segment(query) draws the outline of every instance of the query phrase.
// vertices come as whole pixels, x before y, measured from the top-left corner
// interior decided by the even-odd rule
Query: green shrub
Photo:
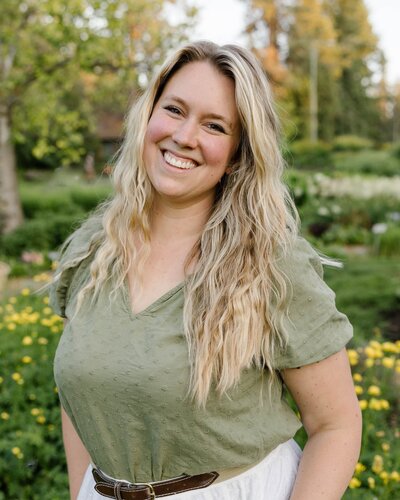
[[[44,185],[24,184],[21,189],[21,200],[25,216],[30,219],[42,216],[44,214],[49,214],[78,215],[93,210],[98,204],[109,196],[111,189],[109,185],[102,185],[74,186],[61,188],[47,187]]]
[[[381,176],[394,176],[400,174],[400,161],[388,152],[386,151],[361,151],[352,153],[346,152],[335,153],[333,156],[335,170],[345,172],[351,174],[373,174]]]
[[[386,231],[379,235],[377,246],[378,251],[379,255],[386,256],[400,256],[400,227],[393,225],[389,225]]]
[[[353,135],[344,135],[338,136],[333,140],[332,146],[334,151],[358,151],[372,148],[373,144],[369,139]]]
[[[73,214],[81,210],[71,202],[71,198],[69,193],[64,191],[46,193],[44,190],[41,194],[36,191],[38,190],[32,190],[30,191],[25,189],[21,194],[21,201],[25,218],[32,219],[48,213],[53,214],[59,213],[60,214]]]
[[[320,141],[314,142],[307,140],[301,140],[293,143],[289,145],[289,150],[292,156],[292,161],[295,167],[315,168],[328,167],[332,166],[331,147],[329,144]]]
[[[70,194],[72,202],[80,208],[86,212],[91,211],[96,208],[98,204],[106,199],[110,194],[110,187],[97,187],[96,189],[78,188],[75,187]]]
[[[42,251],[53,250],[60,246],[67,237],[84,217],[83,213],[76,215],[62,215],[58,214],[52,215],[48,214],[44,217],[27,221],[11,233],[2,236],[0,240],[0,253],[12,257],[19,257],[23,251],[36,250]]]
[[[391,155],[398,160],[400,160],[400,142],[398,142],[394,144],[393,145],[391,148]],[[399,173],[400,175],[400,172]]]

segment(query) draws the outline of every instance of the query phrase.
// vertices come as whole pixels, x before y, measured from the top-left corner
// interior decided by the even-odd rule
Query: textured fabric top
[[[69,319],[56,351],[54,372],[61,402],[88,451],[94,463],[109,475],[134,482],[161,480],[185,473],[191,474],[242,466],[258,461],[278,445],[293,437],[301,424],[283,398],[283,388],[278,376],[269,398],[266,373],[253,367],[244,371],[238,385],[220,399],[212,387],[206,409],[199,409],[186,397],[189,377],[188,351],[183,329],[184,282],[173,288],[140,313],[134,314],[131,310],[127,283],[118,291],[114,300],[110,301],[111,282],[105,285],[95,303],[86,300],[74,318],[77,293],[89,278],[90,255],[78,265],[65,270],[50,291],[50,302],[55,312]],[[334,292],[322,281],[322,267],[319,256],[304,239],[299,238],[291,255],[282,261],[282,266],[292,285],[293,297],[289,307],[289,319],[285,323],[289,338],[288,347],[276,357],[276,369],[297,367],[321,360],[343,348],[352,336],[352,328],[346,316],[336,310]],[[62,258],[66,262],[88,252],[91,236],[99,227],[97,221],[90,221],[75,233]]]

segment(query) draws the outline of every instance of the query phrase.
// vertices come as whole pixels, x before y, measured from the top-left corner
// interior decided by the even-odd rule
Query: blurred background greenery
[[[52,360],[61,330],[60,319],[47,307],[47,298],[31,292],[48,280],[57,257],[56,249],[98,203],[112,194],[109,178],[114,156],[123,135],[123,119],[128,104],[145,88],[153,71],[173,48],[190,38],[199,20],[198,8],[188,0],[74,0],[67,3],[59,0],[2,0],[0,24],[0,289],[4,288],[0,313],[0,499],[67,499],[65,464],[61,441],[58,402],[52,378]],[[282,148],[288,167],[286,177],[301,216],[303,233],[320,251],[343,262],[343,269],[326,268],[326,279],[337,295],[338,307],[348,315],[356,330],[348,351],[364,417],[363,453],[345,498],[390,499],[400,496],[399,402],[400,358],[400,85],[386,81],[386,61],[370,23],[364,0],[239,0],[245,7],[243,39],[259,58],[273,87],[284,129]]]

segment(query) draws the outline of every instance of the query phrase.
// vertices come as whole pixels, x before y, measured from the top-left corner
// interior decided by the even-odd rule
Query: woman
[[[51,294],[53,308],[66,319],[66,326],[55,357],[55,376],[62,406],[63,432],[72,498],[87,499],[115,498],[146,499],[168,496],[190,500],[340,499],[351,477],[359,453],[361,418],[344,347],[353,333],[346,317],[335,309],[334,294],[323,282],[320,258],[298,234],[296,214],[282,180],[282,161],[278,146],[279,130],[268,84],[259,64],[247,50],[231,45],[221,47],[209,42],[197,42],[180,49],[165,65],[129,113],[125,140],[114,170],[115,196],[68,239]],[[283,384],[289,389],[296,402],[309,439],[302,454],[292,438],[301,424],[282,397]]]

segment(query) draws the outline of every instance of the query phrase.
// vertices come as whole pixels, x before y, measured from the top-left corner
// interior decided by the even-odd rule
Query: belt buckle
[[[150,500],[154,500],[156,499],[156,495],[153,487],[151,483],[139,483],[139,484],[147,486],[150,490]]]

